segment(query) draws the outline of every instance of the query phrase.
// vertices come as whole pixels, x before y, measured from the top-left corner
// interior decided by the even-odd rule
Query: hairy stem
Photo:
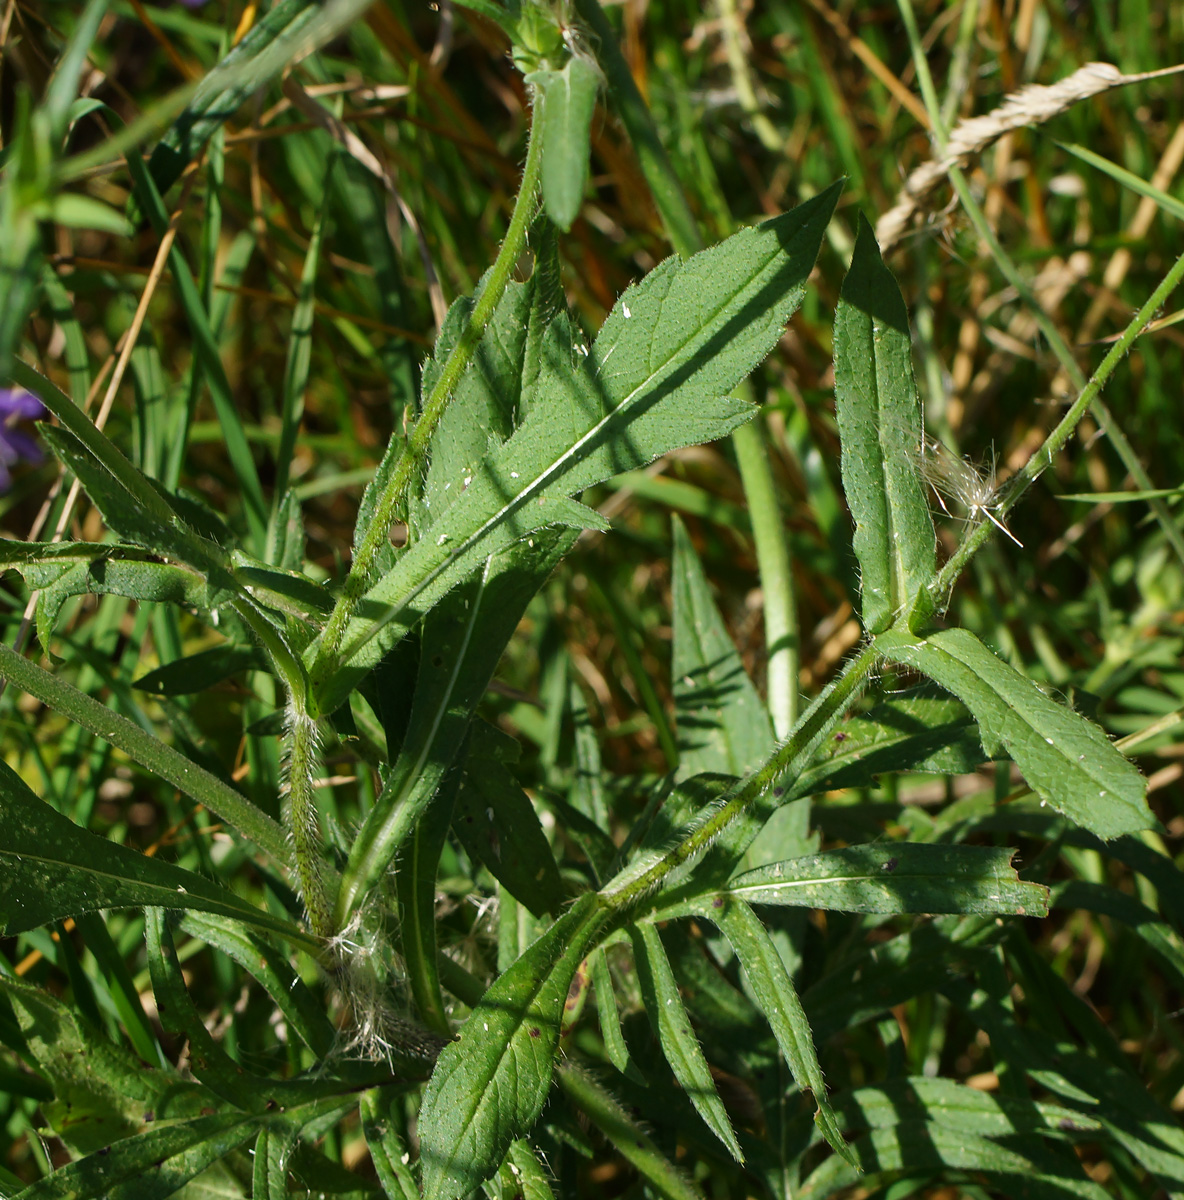
[[[1051,464],[1056,455],[1061,451],[1085,413],[1094,403],[1120,361],[1126,356],[1135,341],[1160,311],[1170,295],[1184,279],[1184,255],[1182,255],[1116,341],[1062,419],[1008,485],[999,505],[1000,516],[1014,506],[1025,491]],[[947,593],[968,561],[991,534],[994,526],[984,520],[964,540],[942,569],[932,586],[932,593],[939,598]]]
[[[524,246],[529,225],[535,213],[542,158],[541,122],[532,120],[522,180],[507,232],[469,321],[445,363],[387,485],[377,501],[369,527],[362,538],[340,596],[323,633],[319,652],[311,672],[314,685],[322,683],[333,671],[344,631],[369,585],[378,553],[387,542],[390,528],[410,486],[423,467],[432,436],[506,288]]]
[[[1051,462],[1050,444],[1054,453],[1063,447],[1088,407],[1109,439],[1122,463],[1142,490],[1152,491],[1155,486],[1099,393],[1122,355],[1114,352],[1121,347],[1124,354],[1151,318],[1143,319],[1146,304],[1087,384],[1085,375],[1064,338],[998,240],[959,166],[950,166],[948,174],[960,202],[1002,274],[1028,308],[1079,398],[1021,472],[1027,480],[1009,489],[1003,511],[1011,507],[1027,487]],[[939,155],[945,156],[948,137],[914,13],[911,0],[897,0],[911,45],[914,63]],[[1148,502],[1170,544],[1184,563],[1184,538],[1163,498],[1153,497]],[[964,557],[961,548],[938,579],[944,580],[954,560],[960,560],[959,570],[989,536],[993,525],[986,519],[962,545],[973,544]],[[1162,302],[1179,281],[1174,268],[1153,295]],[[933,595],[942,596],[945,589],[934,586]]]
[[[293,846],[298,882],[312,931],[319,937],[327,939],[333,935],[332,916],[320,868],[320,836],[313,778],[318,764],[319,732],[316,721],[305,712],[297,697],[290,695],[287,713],[287,765],[288,775],[287,810],[288,824]]]
[[[672,873],[708,848],[731,825],[743,815],[784,776],[805,766],[827,732],[857,698],[878,657],[874,644],[870,644],[845,666],[842,672],[810,705],[791,734],[779,747],[767,764],[736,786],[706,820],[696,825],[678,844],[636,875],[627,875],[615,886],[611,885],[602,892],[603,901],[611,912],[622,917],[663,883]]]

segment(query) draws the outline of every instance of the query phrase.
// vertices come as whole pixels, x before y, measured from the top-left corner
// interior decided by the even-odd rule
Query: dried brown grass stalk
[[[876,236],[882,251],[886,252],[900,241],[918,214],[924,210],[931,195],[944,180],[952,167],[963,167],[1006,133],[1031,125],[1039,125],[1067,110],[1077,103],[1111,89],[1184,70],[1184,65],[1153,72],[1125,75],[1113,64],[1094,62],[1086,65],[1054,85],[1030,85],[1009,96],[991,113],[962,121],[951,132],[945,154],[939,159],[932,159],[913,171],[903,185],[897,202],[877,223]]]

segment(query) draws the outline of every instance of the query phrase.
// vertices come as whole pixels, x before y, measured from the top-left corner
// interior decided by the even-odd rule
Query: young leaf
[[[719,615],[701,564],[681,519],[672,519],[674,541],[673,580],[673,650],[672,673],[679,741],[679,778],[686,778],[706,771],[744,777],[770,757],[776,745],[768,714]]]
[[[875,648],[887,658],[915,668],[961,699],[977,719],[984,749],[991,758],[1005,753],[1016,761],[1032,789],[1058,811],[1105,840],[1151,828],[1156,821],[1145,801],[1146,781],[1134,765],[1109,742],[1102,730],[1070,709],[1051,700],[1030,681],[998,657],[966,629],[947,629],[923,638],[892,630],[876,639]]]
[[[554,1200],[554,1195],[535,1149],[524,1139],[517,1139],[511,1144],[498,1176],[502,1200]]]
[[[656,929],[652,924],[644,923],[630,927],[638,978],[646,1011],[664,1054],[681,1086],[705,1122],[739,1163],[744,1163],[744,1155],[720,1097],[685,1009],[667,956]]]
[[[702,908],[700,913],[715,923],[733,947],[749,982],[752,996],[770,1024],[782,1053],[800,1089],[810,1089],[817,1107],[815,1120],[830,1145],[843,1157],[854,1164],[854,1158],[845,1141],[828,1100],[808,1021],[788,971],[771,937],[747,903],[730,896]]]
[[[889,843],[852,847],[759,867],[735,877],[709,903],[713,906],[733,898],[752,904],[785,905],[851,912],[886,913],[969,913],[1047,916],[1049,890],[1041,884],[1021,881],[1011,865],[1014,849],[914,843]],[[661,906],[661,920],[685,909]]]
[[[194,873],[97,836],[77,826],[50,805],[39,799],[7,765],[0,761],[0,929],[10,935],[79,913],[114,907],[149,906],[198,909],[241,920],[303,943],[309,940],[299,929],[261,909],[256,909],[226,889]]]
[[[548,217],[563,231],[568,231],[579,212],[588,178],[590,129],[601,77],[595,66],[585,58],[577,55],[570,58],[561,70],[539,70],[524,78],[537,89],[534,120],[542,120],[543,146],[542,187],[544,206]]]
[[[373,1089],[363,1094],[360,1107],[363,1131],[379,1181],[390,1200],[419,1200],[420,1193],[408,1165],[409,1154],[405,1149],[390,1117],[388,1105],[396,1096],[388,1100],[381,1089]]]
[[[575,338],[565,316],[553,320],[543,352],[544,365],[526,422],[474,470],[463,493],[399,559],[394,569],[365,595],[334,659],[368,670],[429,608],[492,553],[549,525],[604,528],[602,519],[568,498],[612,475],[641,466],[674,448],[720,438],[753,415],[749,404],[725,396],[770,350],[799,302],[839,191],[836,185],[794,211],[745,231],[684,262],[672,257],[624,293],[603,326],[590,354]],[[314,687],[334,700],[343,685],[331,680],[334,662],[319,662],[313,673]],[[315,646],[308,657],[316,664],[321,647]]]
[[[527,1133],[541,1111],[549,1091],[564,1002],[574,973],[596,934],[601,919],[595,896],[588,895],[578,902],[492,985],[463,1027],[459,1038],[443,1050],[427,1087],[419,1119],[424,1200],[458,1200],[495,1172],[513,1140]]]
[[[834,323],[834,356],[836,408],[842,447],[841,462],[844,490],[855,525],[854,550],[860,565],[863,625],[872,634],[883,630],[925,590],[936,570],[935,534],[923,483],[915,465],[923,437],[922,414],[911,363],[911,345],[906,308],[897,284],[881,258],[870,224],[861,214],[851,267],[844,281]]]
[[[287,1185],[288,1163],[299,1137],[299,1129],[289,1122],[275,1125],[265,1125],[259,1130],[253,1151],[252,1186],[251,1195],[253,1200],[290,1200]]]

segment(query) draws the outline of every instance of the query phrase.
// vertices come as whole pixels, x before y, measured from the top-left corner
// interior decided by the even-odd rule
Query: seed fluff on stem
[[[923,437],[917,456],[917,467],[922,478],[932,489],[943,511],[952,516],[944,500],[952,499],[966,509],[969,522],[984,517],[1022,549],[1022,543],[993,512],[1002,506],[1002,500],[993,453],[989,466],[981,468],[967,459],[956,454],[937,438]]]

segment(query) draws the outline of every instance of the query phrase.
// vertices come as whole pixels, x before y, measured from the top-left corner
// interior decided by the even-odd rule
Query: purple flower
[[[45,415],[44,407],[38,398],[22,389],[14,388],[0,388],[0,492],[7,491],[11,484],[10,467],[22,460],[35,464],[40,463],[44,457],[42,449],[32,437],[15,427],[17,421],[23,418],[37,419]]]

